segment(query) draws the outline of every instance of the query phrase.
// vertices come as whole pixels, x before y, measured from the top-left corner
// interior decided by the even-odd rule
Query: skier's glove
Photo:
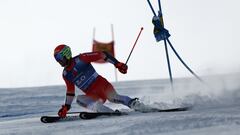
[[[118,69],[121,73],[126,74],[127,72],[128,66],[125,64],[121,62],[117,62],[119,63],[115,64],[115,67],[118,68]]]
[[[70,110],[71,106],[69,105],[62,105],[62,107],[58,112],[58,116],[62,118],[66,117],[68,110]]]

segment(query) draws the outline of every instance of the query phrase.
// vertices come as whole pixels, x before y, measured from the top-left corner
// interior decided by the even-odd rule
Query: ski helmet
[[[56,60],[56,61],[60,62],[64,61],[64,57],[67,61],[68,59],[69,61],[72,56],[71,50],[70,47],[64,44],[60,44],[62,45],[58,45],[54,50],[54,56]]]

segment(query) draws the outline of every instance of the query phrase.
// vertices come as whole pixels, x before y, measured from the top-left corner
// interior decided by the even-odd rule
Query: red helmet
[[[65,59],[64,58],[67,60],[70,60],[72,57],[72,55],[70,47],[64,44],[60,44],[62,45],[58,45],[54,50],[54,56],[56,60],[56,61],[61,62]]]

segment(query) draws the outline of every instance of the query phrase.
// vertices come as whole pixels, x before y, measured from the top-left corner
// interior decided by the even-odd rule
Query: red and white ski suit
[[[64,68],[63,73],[63,78],[65,82],[67,87],[65,105],[71,105],[74,97],[75,95],[75,86],[82,90],[86,95],[81,95],[77,97],[77,103],[81,105],[82,106],[89,108],[89,106],[95,103],[95,102],[99,102],[104,103],[107,99],[111,102],[124,104],[124,105],[128,106],[128,104],[131,99],[130,97],[117,94],[117,93],[111,83],[109,82],[103,77],[97,73],[91,63],[92,62],[105,59],[104,60],[116,65],[118,62],[116,59],[105,52],[92,52],[88,53],[85,53],[78,55],[74,57],[70,60],[70,64],[66,67]],[[96,109],[93,111],[100,111],[102,110]]]

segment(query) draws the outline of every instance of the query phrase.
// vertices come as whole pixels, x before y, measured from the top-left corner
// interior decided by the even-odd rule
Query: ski
[[[173,112],[186,111],[190,109],[190,107],[178,107],[180,108],[176,108],[164,109],[152,108],[148,110],[148,109],[144,110],[140,111],[142,110],[139,111],[144,113],[151,112]]]
[[[159,109],[158,112],[171,112],[182,111],[186,111],[192,108],[190,107],[180,107],[178,108],[167,109],[163,110]]]
[[[92,119],[102,116],[116,116],[127,115],[127,113],[121,112],[77,112],[75,113],[79,115],[71,115],[67,116],[64,118],[62,118],[58,116],[43,116],[40,118],[41,122],[46,123],[52,123],[62,121],[72,121],[82,119],[86,120],[91,119]]]
[[[121,112],[81,112],[79,116],[80,116],[81,119],[91,119],[96,118],[100,116],[116,116],[127,115],[127,113]]]
[[[191,109],[193,107],[179,107],[175,108],[163,109],[155,108],[147,106],[143,105],[145,106],[143,106],[137,109],[135,109],[135,111],[143,113],[159,112],[173,112],[186,111]]]
[[[72,121],[82,119],[87,120],[96,118],[102,116],[106,116],[108,117],[113,116],[117,116],[128,115],[128,113],[126,112],[72,112],[69,114],[79,114],[77,115],[70,115],[64,118],[62,118],[58,116],[42,116],[40,120],[44,123],[51,123],[63,121]],[[146,108],[139,110],[134,110],[137,112],[145,113],[162,112],[175,112],[186,111],[192,108],[190,107],[181,107],[177,108],[164,109],[152,108]]]
[[[58,116],[43,116],[40,118],[41,122],[46,123],[53,123],[63,121],[71,121],[81,119],[79,116],[80,115],[75,115],[77,116],[67,116],[64,118],[62,118]]]

